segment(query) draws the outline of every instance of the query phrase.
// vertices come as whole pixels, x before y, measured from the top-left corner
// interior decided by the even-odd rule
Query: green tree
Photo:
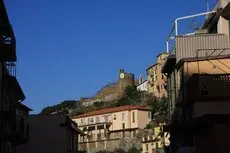
[[[104,106],[104,102],[96,102],[93,104],[95,106],[93,107],[100,108]]]
[[[153,101],[152,108],[152,112],[153,118],[157,117],[158,116],[164,116],[166,119],[168,116],[168,100],[167,98],[163,98],[161,99],[156,99]]]
[[[63,101],[60,103],[56,105],[46,107],[39,113],[42,114],[50,114],[54,112],[59,113],[61,112],[62,113],[68,114],[69,111],[68,110],[73,108],[73,107],[77,102],[78,104],[78,101],[72,100],[66,100],[64,101]]]
[[[130,148],[132,149],[129,149],[127,153],[140,153],[142,152],[138,149],[134,147]]]
[[[116,104],[116,106],[131,105],[131,104],[134,105],[141,104],[142,102],[143,92],[139,91],[134,87],[129,86],[125,88],[124,95],[120,98]]]
[[[40,114],[50,114],[55,111],[55,107],[53,106],[47,106],[49,107],[45,107],[44,110],[43,108]]]

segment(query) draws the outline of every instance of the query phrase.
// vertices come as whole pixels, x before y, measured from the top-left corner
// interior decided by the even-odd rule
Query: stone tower
[[[123,70],[125,69],[120,69],[119,76],[119,80],[118,82],[120,89],[121,92],[124,92],[124,89],[128,86],[129,86],[133,87],[134,85],[134,74],[128,73]]]

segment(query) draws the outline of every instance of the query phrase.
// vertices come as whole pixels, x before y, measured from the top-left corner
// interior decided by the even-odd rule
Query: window
[[[116,114],[114,114],[114,120],[116,120]]]
[[[92,118],[94,117],[90,118],[90,123],[93,124],[94,122],[94,118]]]
[[[125,113],[122,113],[122,121],[125,122]]]
[[[132,115],[133,123],[135,123],[135,112],[132,112]]]
[[[122,123],[122,129],[125,129],[125,123]]]
[[[96,118],[96,123],[99,123],[100,121],[100,117],[98,115]]]
[[[105,123],[106,122],[108,122],[108,116],[104,116]]]
[[[88,118],[88,124],[90,124],[90,118]]]
[[[146,151],[148,151],[149,150],[148,145],[147,143],[146,145]]]
[[[151,112],[148,112],[148,117],[150,120],[151,116]]]

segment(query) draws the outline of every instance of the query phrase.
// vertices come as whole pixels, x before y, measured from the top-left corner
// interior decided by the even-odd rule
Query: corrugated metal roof
[[[229,37],[228,35],[220,34],[199,34],[201,35],[184,36],[180,36],[176,37],[176,53],[177,63],[180,59],[184,58],[197,57],[204,57],[222,55],[226,55],[230,54],[230,50],[226,48],[230,48],[230,42]],[[224,49],[224,48],[226,49],[223,51],[221,50]],[[216,49],[215,51],[213,50]]]

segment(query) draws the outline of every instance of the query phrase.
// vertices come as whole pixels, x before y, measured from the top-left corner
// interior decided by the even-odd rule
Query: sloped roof
[[[106,109],[97,110],[87,113],[76,116],[73,116],[72,119],[81,118],[85,117],[98,115],[111,113],[123,111],[132,110],[137,110],[150,111],[150,109],[144,106],[139,106],[141,105],[135,106],[127,105],[125,106],[118,107],[112,108],[104,108]]]

